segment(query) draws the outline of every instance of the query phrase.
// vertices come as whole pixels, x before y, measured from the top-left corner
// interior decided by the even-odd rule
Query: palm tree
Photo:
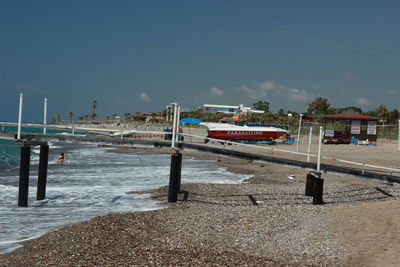
[[[89,116],[90,115],[86,115],[84,116],[85,118],[85,122],[88,120]]]
[[[115,120],[117,116],[118,115],[114,113],[113,115],[112,113],[112,117],[114,121]]]
[[[74,114],[73,112],[68,112],[69,119],[70,123],[72,122],[72,118]]]
[[[56,117],[57,115],[57,124],[60,124],[61,118],[61,114],[59,113],[57,113]]]
[[[126,121],[130,120],[131,114],[132,113],[127,112],[123,115],[125,115],[125,119]]]
[[[96,112],[95,114],[94,112],[91,116],[93,121],[94,120],[95,120],[97,116]]]
[[[96,100],[92,102],[93,114],[92,113],[92,118],[97,116],[93,116],[95,113],[95,111],[98,103]]]

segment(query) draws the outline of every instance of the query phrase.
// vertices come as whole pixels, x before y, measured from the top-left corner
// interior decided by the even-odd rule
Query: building
[[[362,141],[377,142],[377,123],[379,118],[364,115],[352,114],[336,114],[334,115],[327,115],[323,118],[324,124],[324,138],[323,136],[324,143],[351,143],[352,139],[356,139]]]
[[[264,112],[265,111],[258,110],[254,110],[249,107],[245,107],[243,104],[237,105],[221,105],[209,104],[205,104],[204,103],[203,108],[205,112],[215,113],[219,112],[228,114],[237,115],[241,114],[242,113],[254,113],[263,114]]]

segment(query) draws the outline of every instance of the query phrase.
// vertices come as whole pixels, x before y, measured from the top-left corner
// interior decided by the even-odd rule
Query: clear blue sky
[[[304,112],[307,104],[318,96],[327,98],[334,107],[357,106],[368,111],[384,103],[389,109],[398,108],[400,89],[400,1],[253,1],[143,0],[139,1],[38,0],[34,1],[0,0],[0,120],[17,121],[19,93],[25,93],[24,121],[42,121],[43,98],[47,97],[49,102],[49,114],[74,112],[74,117],[91,113],[91,101],[98,100],[97,113],[101,119],[106,115],[140,111],[161,111],[169,102],[176,101],[184,107],[200,106],[205,103],[224,104],[251,104],[260,100],[270,102],[272,111],[283,109]]]

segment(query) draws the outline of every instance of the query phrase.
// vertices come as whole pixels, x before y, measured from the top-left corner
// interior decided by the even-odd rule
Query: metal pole
[[[298,152],[299,145],[300,141],[300,134],[301,128],[302,118],[303,114],[300,114],[299,122],[298,131],[297,141],[296,152]]]
[[[179,124],[180,118],[180,106],[178,106],[177,114],[176,129],[177,127],[176,131],[177,135],[176,133],[176,141],[179,141],[180,138],[178,137],[180,137],[179,132],[180,122]]]
[[[46,134],[47,117],[47,98],[44,98],[44,114],[43,123],[44,125],[43,130],[43,134]]]
[[[32,147],[28,146],[22,145],[24,146],[21,146],[20,169],[19,189],[18,198],[18,207],[27,207],[28,205],[28,201],[29,179],[30,157],[31,148]]]
[[[172,135],[172,141],[171,148],[175,148],[175,146],[176,126],[177,110],[177,103],[172,103],[172,104],[174,107],[174,116],[173,120]]]
[[[398,151],[400,151],[400,120],[399,118],[398,125]]]
[[[318,151],[317,162],[317,172],[320,172],[320,162],[321,154],[322,138],[323,130],[323,126],[320,126],[319,141]]]
[[[39,167],[38,174],[37,195],[37,200],[41,200],[45,199],[46,193],[47,174],[48,164],[48,160],[49,146],[47,145],[41,145],[40,148],[40,152]]]
[[[21,92],[20,96],[19,105],[19,111],[18,122],[18,126],[17,139],[20,139],[21,137],[21,127],[22,119],[23,103],[23,95]]]
[[[312,130],[313,130],[311,126],[309,129],[309,139],[308,143],[307,156],[307,162],[310,162],[311,145],[312,137]]]

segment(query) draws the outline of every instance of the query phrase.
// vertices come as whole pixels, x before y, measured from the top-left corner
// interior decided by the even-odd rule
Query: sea
[[[153,210],[162,208],[159,202],[150,198],[148,194],[130,193],[129,192],[148,190],[158,188],[169,184],[170,160],[170,155],[151,155],[140,153],[115,153],[112,148],[102,147],[95,145],[81,144],[49,143],[49,158],[46,195],[46,200],[36,201],[37,179],[40,147],[32,147],[31,154],[29,196],[29,208],[17,207],[18,196],[20,145],[14,141],[0,140],[0,253],[10,252],[21,246],[20,242],[36,238],[64,225],[111,213],[122,213]],[[219,183],[234,184],[243,182],[248,176],[227,172],[225,168],[211,167],[211,160],[196,160],[192,158],[183,158],[182,167],[182,183]],[[65,155],[66,160],[63,164],[56,161],[62,151]],[[23,128],[22,132],[39,132],[43,129]],[[47,130],[51,133],[68,134],[64,131]],[[3,130],[15,130],[12,126]]]

